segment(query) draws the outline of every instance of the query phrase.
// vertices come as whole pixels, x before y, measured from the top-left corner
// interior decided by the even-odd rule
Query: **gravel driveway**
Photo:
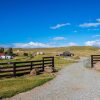
[[[55,79],[43,85],[32,90],[27,92],[21,93],[9,99],[6,100],[100,100],[100,72],[98,72],[94,70],[85,68],[83,63],[85,59],[80,60],[78,63],[68,66],[70,67],[66,67],[60,71]]]

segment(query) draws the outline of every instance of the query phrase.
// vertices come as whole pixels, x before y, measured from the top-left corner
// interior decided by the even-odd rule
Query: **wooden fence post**
[[[54,57],[52,57],[52,66],[54,69]]]
[[[14,61],[13,66],[13,76],[16,77],[16,63]]]
[[[93,55],[91,55],[91,68],[93,68]]]
[[[33,62],[31,60],[31,63],[30,70],[34,69],[32,68],[33,66]]]
[[[42,60],[43,60],[43,62],[42,66],[43,68],[43,72],[44,70],[44,56]]]

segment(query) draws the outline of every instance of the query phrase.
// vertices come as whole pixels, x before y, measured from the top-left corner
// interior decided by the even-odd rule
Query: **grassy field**
[[[82,47],[76,46],[72,46],[74,47],[69,47],[53,48],[48,48],[34,49],[14,49],[15,54],[18,50],[21,52],[19,52],[19,56],[15,57],[14,59],[8,60],[0,60],[0,62],[5,62],[22,61],[38,60],[42,59],[43,56],[54,56],[55,58],[55,66],[57,70],[58,70],[68,65],[69,64],[76,62],[76,60],[80,58],[81,57],[85,56],[89,56],[93,54],[100,54],[100,48],[90,47],[80,46]],[[5,79],[0,80],[0,98],[10,97],[14,95],[31,89],[37,86],[41,85],[46,82],[54,78],[56,76],[49,74],[44,74],[36,76],[32,77],[28,76],[30,75],[15,78]],[[56,55],[65,51],[69,51],[75,54],[75,56],[70,59],[70,58],[57,57]],[[39,52],[41,51],[45,53],[45,55],[38,55],[32,58],[23,56],[23,53],[27,53],[31,54],[34,53]]]
[[[93,47],[87,46],[74,46],[70,47],[66,47],[54,48],[42,48],[28,49],[22,49],[18,48],[20,49],[16,48],[18,49],[13,49],[14,53],[18,53],[16,52],[19,51],[18,55],[19,53],[19,56],[17,56],[13,59],[9,60],[0,60],[0,62],[7,62],[18,61],[22,61],[37,60],[42,59],[43,56],[55,56],[56,58],[56,55],[61,53],[65,51],[69,51],[75,54],[75,57],[79,57],[88,56],[95,54],[100,54],[100,48]],[[23,56],[23,53],[34,54],[32,53],[40,52],[41,51],[45,53],[45,55],[38,55],[32,58]]]
[[[36,87],[41,85],[50,80],[54,78],[54,75],[47,74],[43,74],[41,75],[32,77],[28,76],[19,77],[15,78],[4,79],[0,80],[0,99],[13,96],[14,95],[19,93],[24,92]]]
[[[48,81],[54,78],[55,76],[52,74],[47,74],[45,73],[40,75],[34,76],[32,77],[28,75],[20,77],[15,78],[3,79],[0,80],[0,98],[4,98],[13,96],[14,95],[22,92],[27,91],[33,88],[43,84]],[[72,60],[65,59],[61,57],[56,57],[55,60],[55,66],[57,70],[59,70],[65,66],[67,66],[67,65],[75,62],[72,58]],[[38,57],[33,60],[37,59],[41,59],[42,56],[38,56]]]
[[[66,47],[54,48],[42,48],[28,49],[19,49],[21,48],[17,49],[19,48],[13,49],[14,53],[18,53],[20,55],[13,58],[15,59],[7,60],[0,60],[0,62],[9,62],[18,61],[22,61],[37,60],[42,59],[42,57],[47,56],[52,56],[56,57],[56,55],[61,53],[65,51],[69,51],[75,54],[75,57],[79,57],[88,56],[95,54],[100,54],[100,48],[93,47],[89,46],[74,46],[70,47]],[[40,52],[40,51],[45,53],[45,55],[38,55],[34,57],[32,57],[32,58],[28,56],[28,57],[23,56],[23,53],[33,54],[34,52],[36,55],[36,52]]]
[[[42,48],[30,49],[18,49],[18,48],[13,50],[15,51],[13,52],[17,52],[19,50],[21,55],[23,52],[33,53],[40,52],[41,51],[45,53],[46,55],[51,56],[51,55],[54,56],[57,54],[61,53],[65,51],[69,51],[73,53],[77,56],[90,56],[92,54],[100,54],[100,48],[88,46],[69,46],[71,47],[66,47],[52,48]]]

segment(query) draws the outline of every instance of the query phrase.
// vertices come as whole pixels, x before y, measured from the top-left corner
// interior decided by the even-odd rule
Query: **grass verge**
[[[0,99],[10,97],[15,95],[16,94],[27,91],[41,85],[50,80],[54,78],[54,75],[47,74],[43,74],[41,75],[32,77],[30,76],[17,77],[17,78],[4,79],[0,80]]]
[[[55,57],[55,65],[57,70],[59,70],[63,68],[64,67],[68,66],[70,64],[78,62],[74,60],[76,59],[71,59],[60,57]]]

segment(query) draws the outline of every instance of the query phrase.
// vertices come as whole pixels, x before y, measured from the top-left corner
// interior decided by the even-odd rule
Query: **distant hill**
[[[100,54],[100,48],[89,46],[70,46],[68,47],[63,47],[49,48],[26,48],[28,49],[24,48],[26,49],[20,48],[14,48],[15,53],[17,50],[25,52],[33,53],[42,51],[43,52],[47,54],[57,55],[55,54],[60,53],[65,51],[69,51],[79,56],[86,56],[94,54]]]
[[[29,51],[33,50],[31,51],[43,51],[41,50],[48,51],[54,51],[52,52],[56,51],[60,51],[71,50],[71,51],[74,50],[99,50],[100,48],[99,47],[85,46],[70,46],[66,47],[62,47],[48,48],[14,48],[15,52],[17,50],[22,50],[27,51],[25,50]]]

